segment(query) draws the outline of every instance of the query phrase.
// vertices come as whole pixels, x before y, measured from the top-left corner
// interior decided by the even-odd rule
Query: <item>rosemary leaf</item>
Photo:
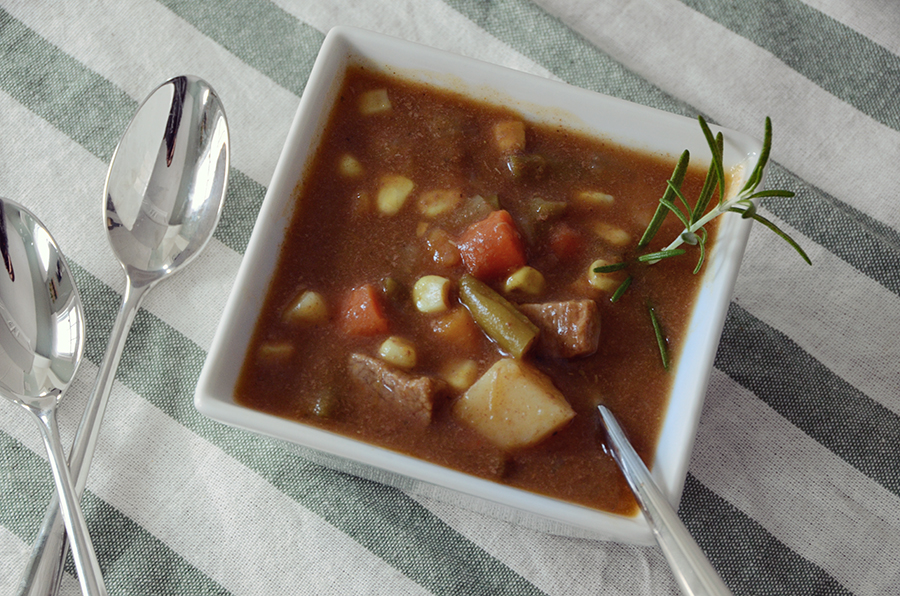
[[[665,370],[669,370],[669,362],[666,344],[666,340],[662,332],[660,324],[657,318],[653,307],[648,305],[648,309],[660,352],[662,363]]]
[[[788,235],[777,227],[774,223],[757,213],[753,213],[750,217],[755,220],[763,224],[787,242],[797,251],[807,264],[811,265],[812,264],[810,259],[803,249]],[[744,214],[743,210],[736,208],[731,208],[728,210]]]
[[[667,214],[666,208],[662,205],[659,205],[655,213],[638,244],[638,247],[644,247],[650,242],[657,232],[662,224]],[[680,188],[686,173],[690,158],[689,151],[685,150],[681,156],[669,180],[675,187]],[[667,187],[662,198],[671,201],[670,187]]]
[[[744,187],[739,194],[751,194],[761,182],[765,166],[769,158],[772,139],[772,128],[771,119],[767,116],[766,118],[763,145],[760,156],[754,169]]]
[[[725,196],[725,182],[723,162],[724,144],[724,138],[721,132],[714,137],[708,125],[703,117],[699,115],[698,120],[711,152],[711,161],[710,168],[715,174],[719,192],[719,203],[723,203]]]
[[[687,229],[690,225],[687,216],[684,215],[673,202],[664,197],[660,199],[660,204],[675,214],[685,227]]]
[[[697,235],[700,251],[698,262],[693,272],[696,275],[700,271],[705,259],[706,251],[706,242],[708,237],[708,233],[706,232],[705,228],[699,228],[697,231]]]
[[[707,172],[705,181],[691,215],[691,223],[696,222],[705,212],[713,196],[716,186],[716,179],[714,169],[710,168]]]
[[[614,303],[618,301],[627,290],[630,286],[632,282],[632,276],[628,276],[623,282],[616,290],[611,297],[610,301]]]
[[[592,272],[599,273],[609,273],[625,269],[628,265],[627,261],[603,266],[595,267]]]
[[[673,249],[669,250],[665,250],[652,253],[648,253],[637,257],[637,261],[642,262],[657,261],[666,258],[681,255],[685,253],[685,249]]]
[[[795,193],[785,190],[771,189],[773,190],[767,190],[756,192],[746,198],[750,199],[768,197],[780,197],[791,198],[795,196]]]

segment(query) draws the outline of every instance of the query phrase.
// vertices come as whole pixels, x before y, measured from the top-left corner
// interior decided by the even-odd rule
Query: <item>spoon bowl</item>
[[[73,552],[83,593],[93,595],[106,594],[103,582],[61,445],[55,414],[58,403],[74,378],[82,356],[84,341],[84,321],[83,308],[77,289],[64,258],[49,232],[31,212],[10,200],[0,199],[0,254],[4,263],[0,275],[0,368],[0,394],[25,408],[38,422],[47,451],[60,500],[60,506],[65,525],[73,539]]]
[[[223,106],[218,96],[208,83],[194,76],[180,76],[167,81],[152,91],[140,107],[119,142],[110,165],[104,192],[103,216],[110,246],[125,271],[126,288],[95,383],[72,447],[69,462],[77,494],[84,490],[99,431],[127,334],[146,293],[159,282],[180,270],[196,258],[211,238],[221,215],[230,165],[229,131]],[[64,528],[57,518],[55,502],[51,501],[22,582],[19,595],[44,596],[57,593],[66,551]]]

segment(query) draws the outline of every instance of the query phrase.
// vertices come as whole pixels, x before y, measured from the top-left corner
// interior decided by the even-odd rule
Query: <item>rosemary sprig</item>
[[[764,138],[760,156],[744,187],[731,199],[725,200],[724,139],[721,132],[714,136],[704,118],[700,116],[698,120],[711,153],[711,161],[703,186],[693,208],[680,190],[689,164],[690,154],[685,150],[676,165],[655,213],[638,244],[639,249],[647,246],[659,230],[670,211],[681,221],[684,229],[671,243],[662,250],[637,256],[635,261],[653,264],[661,260],[685,254],[686,250],[680,247],[683,243],[699,247],[698,261],[693,273],[699,273],[706,258],[708,233],[704,226],[717,217],[727,212],[739,213],[744,219],[752,219],[764,225],[794,248],[807,264],[811,264],[809,257],[796,241],[766,218],[758,214],[755,199],[770,197],[793,198],[794,192],[776,189],[757,191],[770,155],[772,136],[771,118],[766,117]],[[668,370],[669,364],[665,338],[653,307],[648,305],[651,320],[657,340],[664,368]],[[593,269],[597,273],[609,273],[627,268],[632,262],[620,262]],[[618,301],[631,284],[632,279],[630,275],[614,292],[612,302]],[[708,210],[710,202],[718,190],[717,206]]]
[[[680,185],[675,185],[674,176],[668,181],[666,194],[660,200],[661,205],[676,215],[683,222],[685,230],[668,245],[661,253],[666,253],[685,243],[700,244],[700,256],[695,272],[699,272],[705,258],[705,244],[706,232],[698,234],[707,223],[726,212],[740,212],[744,218],[750,218],[763,224],[785,240],[797,251],[807,264],[811,264],[809,257],[799,245],[771,221],[758,215],[753,200],[766,197],[793,197],[794,193],[784,190],[772,190],[756,191],[761,179],[770,154],[772,135],[772,127],[770,118],[766,118],[763,146],[758,160],[744,187],[731,199],[725,200],[725,183],[722,153],[725,144],[720,132],[715,138],[701,115],[698,119],[711,152],[712,158],[706,181],[693,209],[687,208],[687,203],[680,191]],[[669,197],[670,191],[681,199],[688,212],[683,214]],[[719,195],[718,205],[704,214],[713,193],[717,188]],[[650,231],[654,226],[653,235],[659,228],[661,222],[652,221],[646,230]],[[683,167],[680,159],[675,171]]]

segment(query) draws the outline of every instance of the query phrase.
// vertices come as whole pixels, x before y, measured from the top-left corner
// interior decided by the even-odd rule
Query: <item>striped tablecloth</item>
[[[105,239],[100,213],[104,177],[113,149],[141,99],[168,77],[191,72],[210,81],[224,100],[233,134],[231,182],[222,223],[201,260],[151,293],[130,334],[83,504],[112,595],[474,594],[651,595],[678,593],[659,549],[544,535],[319,467],[266,440],[211,422],[192,407],[193,389],[291,119],[325,32],[339,24],[368,28],[682,114],[697,115],[759,137],[767,114],[776,130],[769,184],[796,191],[796,200],[765,200],[760,210],[795,237],[812,257],[812,268],[762,227],[753,231],[727,317],[679,513],[736,595],[900,595],[900,185],[900,6],[891,0],[742,0],[379,0],[172,0],[92,1],[2,0],[0,4],[0,195],[25,203],[52,229],[76,275],[89,315],[86,357],[59,418],[69,444],[107,340],[125,282]],[[0,596],[13,595],[52,489],[37,428],[21,409],[3,402],[0,406]],[[62,593],[79,593],[71,561]]]

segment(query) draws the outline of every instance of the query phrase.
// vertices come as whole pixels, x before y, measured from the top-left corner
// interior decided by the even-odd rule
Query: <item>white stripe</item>
[[[896,326],[884,323],[897,318],[891,314],[900,311],[900,298],[825,249],[806,240],[802,245],[810,254],[813,266],[806,265],[788,244],[776,238],[769,230],[757,225],[752,231],[735,290],[735,302],[759,319],[789,336],[801,348],[837,375],[871,398],[900,416],[900,351],[898,347]],[[798,232],[783,224],[782,229],[795,238],[801,238]]]
[[[319,30],[325,32],[338,25],[354,26],[375,31],[534,74],[548,78],[559,79],[553,73],[508,46],[484,30],[473,25],[471,21],[440,0],[397,0],[385,3],[373,2],[306,2],[293,0],[272,0],[282,9]]]
[[[222,99],[227,114],[232,142],[232,165],[261,184],[268,184],[298,103],[298,98],[246,64],[215,42],[203,36],[192,26],[156,2],[142,1],[129,3],[128,10],[120,10],[101,3],[58,3],[51,0],[38,0],[4,7],[7,11],[54,45],[123,90],[139,103],[158,85],[173,76],[188,74],[200,76],[212,84]],[[148,60],[148,48],[152,48],[152,60]]]
[[[795,174],[863,212],[895,228],[900,228],[900,211],[894,207],[895,184],[892,177],[878,173],[891,171],[900,159],[900,132],[887,128],[809,81],[771,54],[676,0],[648,0],[596,2],[589,0],[537,0],[542,5],[611,56],[652,83],[705,113],[719,124],[762,137],[764,117],[772,116],[774,131],[772,158]],[[729,55],[728,60],[710,60],[715,55]]]
[[[112,289],[121,293],[125,288],[124,274],[109,246],[102,220],[102,194],[107,166],[47,122],[39,118],[4,92],[0,91],[0,111],[6,116],[0,120],[0,135],[4,138],[29,138],[27,143],[0,143],[0,163],[9,165],[0,179],[0,195],[20,202],[33,211],[50,230],[67,259],[74,261]],[[200,257],[183,272],[164,282],[149,293],[143,307],[176,329],[205,350],[209,349],[216,326],[240,262],[240,255],[213,238]]]
[[[865,594],[888,593],[900,546],[900,499],[867,477],[799,430],[720,371],[713,374],[690,467],[691,473],[703,484],[751,517],[790,549],[821,568],[853,593]]]

